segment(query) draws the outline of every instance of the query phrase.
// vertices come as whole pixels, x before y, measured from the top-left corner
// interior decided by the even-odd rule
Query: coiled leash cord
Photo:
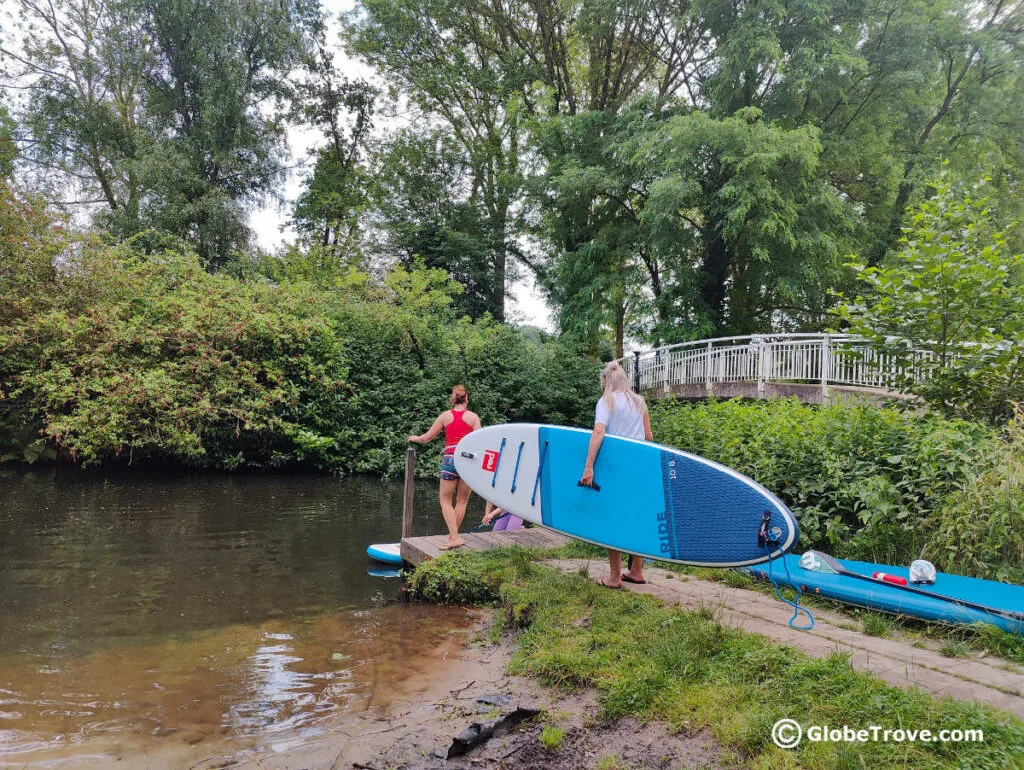
[[[794,612],[789,621],[789,626],[797,630],[810,630],[814,627],[815,621],[810,611],[798,604],[803,591],[798,583],[792,580],[783,554],[782,562],[786,575],[787,582],[795,587],[796,594],[793,600],[789,600],[782,595],[780,588],[773,576],[773,559],[769,558],[767,565],[767,576],[779,600],[793,608]],[[769,528],[771,512],[766,510],[763,514],[761,525],[758,534],[758,544],[770,553],[773,549],[778,547],[781,542],[782,531],[779,527]],[[805,613],[809,620],[809,625],[797,625],[795,622],[801,613]]]

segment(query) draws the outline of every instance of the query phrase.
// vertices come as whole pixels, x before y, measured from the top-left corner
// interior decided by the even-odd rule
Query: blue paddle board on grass
[[[525,520],[595,544],[659,560],[709,567],[745,566],[760,563],[787,550],[798,538],[798,525],[788,508],[763,486],[733,470],[703,458],[650,442],[605,436],[595,466],[595,483],[600,489],[577,486],[586,460],[591,430],[536,424],[510,424],[487,427],[470,433],[459,442],[455,452],[456,471],[477,494]],[[769,526],[781,530],[777,547],[763,547],[757,540],[764,513],[770,514]]]
[[[389,544],[374,544],[368,547],[366,551],[368,556],[378,561],[389,564],[401,565],[403,562],[400,552],[400,543],[391,543]]]
[[[799,567],[799,555],[786,555],[789,578],[784,567],[777,561],[771,564],[771,575],[778,583],[801,588],[807,592],[856,606],[927,620],[954,624],[989,623],[1012,633],[1024,634],[1024,622],[1004,616],[962,606],[946,600],[918,595],[879,581],[867,581],[847,576],[807,570]],[[1020,586],[938,572],[934,584],[908,584],[913,588],[1015,613],[1024,613],[1024,586]],[[909,569],[902,567],[848,560],[838,560],[848,571],[869,576],[878,571],[909,579]],[[747,568],[750,574],[764,579],[768,578],[768,565]]]

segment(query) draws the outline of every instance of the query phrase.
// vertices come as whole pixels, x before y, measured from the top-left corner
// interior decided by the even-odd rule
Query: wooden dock
[[[525,548],[538,549],[558,548],[569,542],[569,538],[553,531],[539,528],[524,528],[507,532],[462,533],[462,538],[467,545],[462,549],[480,552],[502,547],[517,545]],[[416,537],[403,537],[401,541],[401,553],[403,560],[415,566],[448,552],[439,548],[447,542],[447,534]]]
[[[447,542],[447,534],[416,537],[412,537],[414,510],[413,504],[416,452],[412,446],[406,450],[405,481],[400,552],[403,560],[415,566],[446,553],[439,548]],[[466,546],[461,549],[480,552],[502,547],[517,545],[524,548],[539,549],[559,548],[569,542],[568,537],[543,528],[530,527],[506,532],[461,533]]]

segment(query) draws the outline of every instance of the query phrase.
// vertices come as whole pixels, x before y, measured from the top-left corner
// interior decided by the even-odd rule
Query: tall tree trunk
[[[501,208],[494,219],[492,239],[493,263],[489,289],[491,314],[499,323],[503,323],[505,319],[505,279],[508,247],[506,241],[507,208]]]
[[[715,330],[720,330],[723,326],[726,291],[726,283],[730,258],[727,245],[722,237],[718,219],[711,219],[703,232],[704,248],[704,257],[701,268],[700,294],[704,304],[708,311]]]
[[[624,322],[626,309],[625,294],[620,293],[617,303],[616,309],[615,332],[615,354],[616,358],[622,358],[624,355]]]

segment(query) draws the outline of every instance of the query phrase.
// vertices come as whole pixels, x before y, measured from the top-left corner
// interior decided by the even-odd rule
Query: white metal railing
[[[893,383],[908,376],[915,379],[924,378],[935,357],[928,352],[916,351],[907,357],[881,351],[862,338],[838,334],[765,334],[717,338],[676,344],[624,357],[618,361],[628,372],[631,383],[635,383],[635,369],[639,366],[639,385],[642,390],[669,389],[674,385],[703,385],[710,392],[716,383],[755,382],[762,393],[767,383],[785,382],[820,385],[824,396],[831,385],[893,389]]]

